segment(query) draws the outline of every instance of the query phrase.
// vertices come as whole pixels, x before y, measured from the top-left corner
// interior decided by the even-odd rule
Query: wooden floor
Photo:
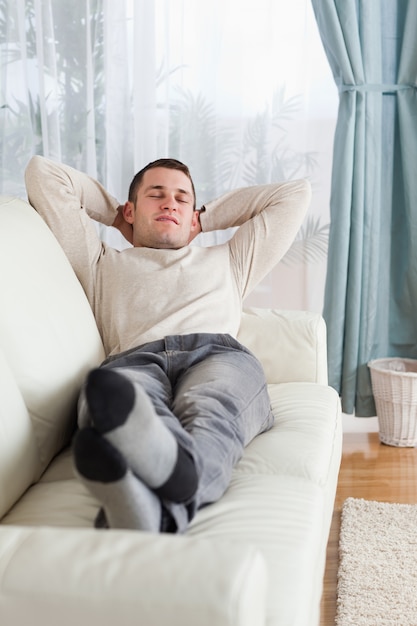
[[[336,596],[338,561],[338,542],[341,511],[344,500],[349,497],[362,498],[369,500],[403,503],[417,503],[417,448],[401,448],[380,444],[378,433],[345,433],[344,438],[342,459],[334,512],[327,553],[327,560],[322,603],[320,626],[334,626],[336,613]]]

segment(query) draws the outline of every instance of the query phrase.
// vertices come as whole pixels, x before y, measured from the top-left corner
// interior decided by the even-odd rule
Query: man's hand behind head
[[[117,228],[128,242],[133,245],[133,229],[132,224],[127,222],[124,216],[124,206],[120,205],[118,208],[116,217],[112,225],[115,228]]]

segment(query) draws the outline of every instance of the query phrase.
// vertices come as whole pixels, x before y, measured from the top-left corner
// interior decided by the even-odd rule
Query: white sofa
[[[135,531],[95,530],[92,524],[99,506],[73,475],[70,444],[75,427],[75,405],[79,387],[87,371],[103,359],[103,348],[89,305],[60,247],[37,213],[22,199],[0,197],[0,521],[0,626],[300,626],[318,625],[326,550],[341,455],[341,418],[339,397],[327,384],[326,336],[323,318],[313,313],[255,309],[245,312],[239,339],[257,354],[265,368],[276,422],[272,430],[253,440],[234,472],[230,487],[220,501],[199,511],[185,535],[158,535]]]

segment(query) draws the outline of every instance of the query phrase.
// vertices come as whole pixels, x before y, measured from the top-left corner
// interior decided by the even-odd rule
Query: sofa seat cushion
[[[275,418],[275,425],[270,437],[262,445],[262,449],[258,449],[260,442],[256,439],[239,467],[238,472],[250,471],[255,464],[259,469],[266,458],[269,465],[274,458],[273,466],[269,471],[280,474],[302,478],[321,486],[327,485],[335,452],[335,446],[339,447],[339,424],[335,419],[340,413],[338,396],[332,388],[311,383],[285,383],[287,384],[269,386],[272,408]],[[263,472],[267,473],[268,469],[264,467]],[[256,459],[250,462],[255,454]]]

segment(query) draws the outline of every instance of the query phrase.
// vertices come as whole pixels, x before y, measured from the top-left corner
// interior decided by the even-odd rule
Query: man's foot
[[[73,454],[75,470],[81,481],[101,504],[108,524],[112,528],[124,528],[155,532],[159,532],[161,524],[161,504],[159,498],[131,472],[121,454],[93,428],[85,428],[76,434],[73,444]]]
[[[161,497],[176,502],[184,502],[193,496],[197,488],[198,481],[194,461],[186,451],[179,446],[175,437],[158,416],[150,399],[141,386],[133,383],[119,372],[110,369],[98,368],[89,373],[86,386],[86,397],[93,426],[110,443],[120,452],[134,474]]]

